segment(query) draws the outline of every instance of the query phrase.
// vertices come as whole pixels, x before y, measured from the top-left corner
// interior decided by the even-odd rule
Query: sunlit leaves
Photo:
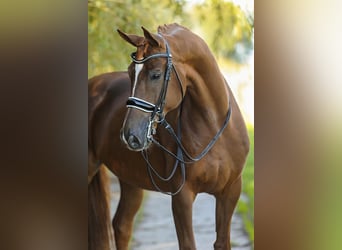
[[[133,33],[142,34],[141,25],[155,32],[158,25],[166,23],[172,23],[178,20],[182,21],[183,7],[184,1],[160,0],[98,0],[88,0],[88,76],[92,76],[106,71],[121,70],[126,70],[130,60],[129,55],[134,49],[120,38],[116,31],[118,28],[128,33]]]
[[[141,27],[142,25],[154,33],[159,25],[177,22],[193,30],[197,30],[207,43],[216,56],[225,59],[232,59],[236,61],[241,61],[243,55],[252,48],[253,24],[253,16],[248,16],[238,7],[232,3],[222,0],[198,1],[201,4],[193,5],[186,5],[187,0],[88,0],[88,77],[108,71],[119,70],[126,70],[130,60],[129,55],[135,49],[123,41],[116,32],[118,28],[128,33],[142,34]]]
[[[195,6],[195,16],[199,19],[201,27],[203,30],[204,38],[217,56],[234,59],[238,61],[242,59],[240,54],[248,52],[252,48],[253,24],[254,21],[252,16],[244,14],[240,7],[230,2],[219,0],[212,0],[202,4]],[[237,51],[240,47],[245,51]]]

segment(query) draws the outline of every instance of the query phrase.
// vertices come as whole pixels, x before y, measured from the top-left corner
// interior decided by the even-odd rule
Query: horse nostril
[[[135,149],[137,149],[141,147],[141,143],[139,139],[135,136],[134,135],[130,135],[127,141],[128,144],[130,148]]]

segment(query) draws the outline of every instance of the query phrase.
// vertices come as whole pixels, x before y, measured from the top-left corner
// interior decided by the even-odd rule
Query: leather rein
[[[128,98],[126,105],[129,108],[134,108],[151,114],[148,128],[147,139],[156,145],[176,160],[174,166],[168,177],[164,178],[157,172],[151,164],[148,157],[148,153],[146,149],[141,152],[143,157],[147,164],[147,167],[150,178],[153,185],[159,192],[173,196],[179,193],[184,186],[186,177],[185,164],[189,164],[194,163],[202,159],[210,150],[212,148],[227,126],[231,115],[231,106],[229,100],[229,106],[226,118],[221,128],[201,153],[194,157],[190,155],[181,142],[181,118],[183,107],[184,94],[182,87],[182,82],[176,69],[172,61],[172,57],[168,43],[159,33],[158,35],[165,41],[166,53],[160,53],[154,54],[140,60],[136,59],[136,52],[131,54],[132,61],[136,64],[142,64],[150,59],[163,57],[167,59],[166,72],[165,71],[164,82],[157,103],[153,104],[142,99],[132,96]],[[165,104],[167,91],[172,69],[175,73],[182,97],[177,122],[177,134],[172,127],[167,121],[163,112]],[[173,153],[152,137],[157,132],[153,127],[154,122],[162,125],[174,139],[177,145],[177,152]],[[174,175],[178,166],[180,164],[182,179],[182,181],[176,192],[166,192],[160,189],[160,188],[156,183],[153,177],[152,172],[161,180],[165,182],[170,181]]]

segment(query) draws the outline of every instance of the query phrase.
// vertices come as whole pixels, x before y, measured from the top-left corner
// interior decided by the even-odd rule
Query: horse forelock
[[[145,41],[143,44],[137,47],[136,55],[135,56],[137,60],[141,60],[145,57],[144,56],[146,53],[149,46],[149,44]]]

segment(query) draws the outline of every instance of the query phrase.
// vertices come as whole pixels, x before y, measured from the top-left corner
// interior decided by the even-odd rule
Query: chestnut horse
[[[158,34],[154,34],[143,28],[144,36],[128,34],[118,30],[121,37],[136,48],[136,52],[131,54],[132,62],[128,68],[128,74],[123,72],[103,74],[89,80],[89,163],[88,174],[89,196],[89,249],[110,249],[108,238],[109,221],[105,194],[92,191],[103,188],[101,181],[102,170],[99,166],[104,165],[119,178],[121,193],[119,204],[112,223],[115,236],[115,243],[118,250],[127,249],[132,231],[134,217],[141,204],[143,196],[143,189],[159,191],[171,195],[173,215],[180,249],[196,249],[192,223],[192,206],[197,194],[201,192],[212,194],[216,199],[216,238],[214,249],[230,249],[230,224],[233,212],[241,192],[241,174],[249,149],[249,142],[246,127],[239,108],[229,87],[221,73],[213,55],[204,41],[189,30],[177,24],[158,26]]]

